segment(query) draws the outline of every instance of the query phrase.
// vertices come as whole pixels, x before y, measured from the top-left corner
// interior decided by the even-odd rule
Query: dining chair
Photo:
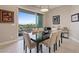
[[[69,39],[69,29],[66,27],[64,27],[62,28],[63,38],[65,38]]]
[[[60,29],[58,33],[58,38],[57,39],[59,43],[59,48],[60,46],[60,42],[62,37],[61,36],[62,31]]]
[[[32,42],[31,43],[31,39],[28,33],[26,32],[23,33],[24,43],[24,49],[26,53],[27,51],[27,46],[30,50],[30,54],[31,53],[31,49],[36,47],[36,43]]]
[[[36,34],[38,31],[39,33],[38,28],[33,28],[32,31],[33,34]]]
[[[57,36],[56,45],[56,49],[57,51],[57,46],[58,44],[60,48],[60,46],[61,36],[61,30],[58,30]]]
[[[53,44],[54,53],[56,49],[56,43],[58,32],[55,32],[50,34],[50,38],[42,42],[44,45],[47,45],[45,46],[49,48],[49,54],[51,51],[51,47]]]

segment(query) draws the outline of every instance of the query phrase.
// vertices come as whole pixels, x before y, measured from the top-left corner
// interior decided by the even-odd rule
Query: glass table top
[[[42,41],[43,39],[43,37],[42,32],[40,32],[35,34],[29,33],[30,38],[35,41],[38,42]]]

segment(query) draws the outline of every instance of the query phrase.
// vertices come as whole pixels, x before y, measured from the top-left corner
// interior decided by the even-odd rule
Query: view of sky
[[[35,15],[22,12],[19,12],[19,24],[35,24],[36,20],[36,16]]]

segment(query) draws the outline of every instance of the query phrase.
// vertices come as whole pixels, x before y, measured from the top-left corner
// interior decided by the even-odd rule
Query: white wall
[[[52,18],[52,16],[59,15],[60,15],[60,26],[63,27],[65,26],[69,28],[70,32],[70,38],[75,39],[73,40],[79,41],[79,22],[71,22],[71,15],[77,13],[79,13],[79,6],[63,6],[56,8],[50,11],[46,14],[45,13],[44,20],[44,26],[52,26],[50,27],[55,26],[59,26],[57,25],[53,25]]]
[[[79,42],[79,22],[71,22],[70,24],[70,28],[71,32],[70,31],[71,36],[70,34],[71,38],[72,38],[77,41]],[[73,12],[71,14],[79,13],[79,5],[77,6],[72,6],[71,11]]]
[[[4,5],[0,5],[0,9],[12,11],[14,11],[14,23],[0,23],[0,42],[3,42],[12,40],[16,40],[17,38],[17,24],[18,14],[17,16],[18,12],[17,6],[13,6],[9,5],[11,6],[7,5],[8,6]]]
[[[44,18],[45,22],[44,20],[45,23],[44,24],[48,26],[52,26],[50,27],[55,26],[57,25],[53,25],[52,18],[53,20],[53,16],[58,15],[60,15],[60,18],[61,20],[59,25],[62,26],[68,26],[69,25],[70,15],[69,17],[70,10],[70,6],[64,6],[66,7],[61,6],[63,7],[59,7],[52,10],[45,15],[45,20]],[[47,20],[47,21],[46,22],[46,20]]]

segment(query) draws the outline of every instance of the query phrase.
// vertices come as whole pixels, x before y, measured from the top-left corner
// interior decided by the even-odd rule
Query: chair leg
[[[57,42],[55,44],[56,46],[55,47],[57,51]]]
[[[54,51],[55,53],[55,45],[56,47],[55,43],[53,47]]]
[[[30,52],[31,54],[31,50],[30,48]]]
[[[61,35],[61,42],[62,44],[63,33]]]
[[[61,44],[62,42],[62,37],[61,39]]]
[[[27,45],[25,48],[25,53],[27,53]]]
[[[25,51],[25,46],[23,46],[23,47]]]
[[[41,53],[43,52],[42,49],[42,44],[40,45]]]
[[[59,41],[59,48],[60,46],[60,39]]]
[[[24,42],[23,47],[25,51],[25,40],[23,40],[23,44]]]
[[[51,52],[51,48],[49,46],[49,54]]]

